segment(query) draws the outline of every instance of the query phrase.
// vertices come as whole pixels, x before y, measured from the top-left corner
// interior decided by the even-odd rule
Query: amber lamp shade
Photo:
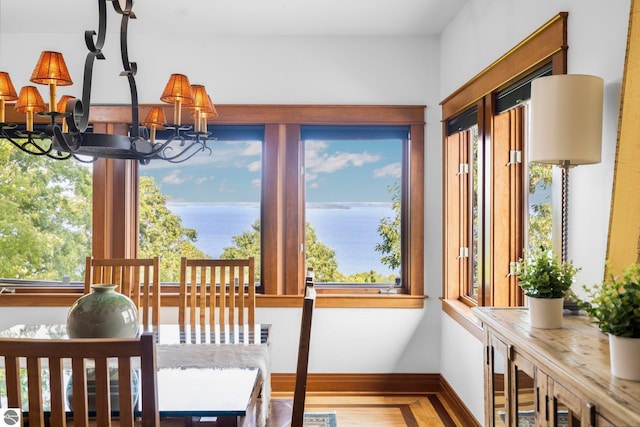
[[[194,112],[192,116],[195,120],[199,120],[200,121],[199,125],[202,132],[207,132],[207,119],[214,119],[219,116],[217,111],[209,95],[207,95],[207,103],[206,107],[199,111]]]
[[[191,91],[191,86],[187,76],[182,74],[172,74],[161,96],[161,101],[174,105],[174,124],[180,125],[181,121],[181,105],[189,105],[193,104],[193,97]]]
[[[57,106],[56,99],[56,86],[67,86],[73,84],[63,57],[61,53],[50,51],[43,51],[33,72],[30,81],[37,84],[49,85],[50,91],[49,111],[54,113]]]
[[[57,104],[56,111],[59,113],[65,113],[67,109],[67,105],[68,101],[76,99],[75,98],[75,97],[68,95],[63,95],[60,99]],[[66,118],[62,118],[62,132],[65,133],[68,131],[68,127],[67,123]]]
[[[47,110],[46,106],[43,99],[35,86],[26,86],[21,89],[15,108],[17,112],[26,114],[26,125],[27,131],[33,131],[33,116],[34,112],[43,112]]]
[[[151,142],[155,142],[156,134],[156,129],[164,129],[163,125],[166,123],[164,112],[161,108],[157,107],[150,108],[150,110],[145,119],[143,125],[151,129],[151,133],[150,138]]]
[[[214,119],[218,117],[219,115],[212,101],[210,96],[208,96],[208,104],[207,109],[204,114],[206,114],[206,118]]]
[[[202,85],[191,85],[191,92],[193,96],[193,104],[187,108],[195,109],[194,116],[194,131],[198,132],[202,131],[200,118],[201,118],[200,113],[206,110],[208,106],[209,100],[205,87]]]
[[[0,123],[5,123],[5,101],[14,101],[18,99],[16,91],[13,85],[10,77],[7,72],[0,72]]]

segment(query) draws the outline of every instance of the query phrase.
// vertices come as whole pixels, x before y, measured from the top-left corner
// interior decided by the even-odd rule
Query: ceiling
[[[129,24],[130,35],[136,32],[157,33],[181,33],[221,35],[248,35],[291,36],[320,35],[351,36],[391,36],[438,35],[469,0],[138,0],[132,8],[138,18]],[[82,33],[86,30],[94,28],[97,22],[97,1],[85,0],[4,0],[0,2],[0,32],[13,33]],[[111,4],[107,0],[109,30],[119,30]],[[24,21],[28,15],[28,26]]]

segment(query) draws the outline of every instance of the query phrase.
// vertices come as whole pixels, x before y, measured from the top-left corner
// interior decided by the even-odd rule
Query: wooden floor
[[[330,395],[307,393],[305,408],[305,412],[335,412],[337,420],[338,427],[366,426],[371,427],[412,427],[463,426],[463,424],[453,411],[441,393],[433,393],[421,395],[388,395],[382,396],[360,395]],[[272,398],[272,409],[270,419],[267,427],[284,427],[288,426],[291,408],[291,397],[281,393],[273,393]]]

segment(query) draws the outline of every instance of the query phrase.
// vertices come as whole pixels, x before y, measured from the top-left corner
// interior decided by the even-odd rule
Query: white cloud
[[[252,180],[251,183],[252,187],[256,188],[260,188],[261,186],[261,180],[259,179],[254,179],[256,180]]]
[[[225,181],[221,181],[218,186],[218,191],[221,193],[234,193],[235,191],[236,190],[227,186],[227,180],[223,180]]]
[[[205,176],[203,177],[198,177],[195,179],[195,183],[198,184],[202,184],[208,181],[212,181],[216,179],[215,178],[214,176]]]
[[[375,178],[380,178],[388,176],[391,176],[395,178],[401,178],[401,163],[397,162],[396,163],[392,163],[382,167],[382,168],[375,169],[373,173]]]
[[[180,175],[180,170],[176,169],[173,170],[168,173],[162,180],[162,183],[169,184],[174,184],[178,185],[187,182],[188,179],[181,176]]]
[[[247,170],[251,172],[255,172],[260,171],[261,167],[261,161],[253,161],[255,162],[250,162],[247,166]]]
[[[246,147],[242,150],[241,155],[246,156],[257,156],[261,155],[262,149],[262,142],[258,141],[247,141],[246,143]]]
[[[310,167],[317,173],[331,173],[346,168],[350,166],[359,167],[363,166],[368,163],[373,163],[380,160],[382,156],[366,153],[368,152],[356,153],[337,152],[331,156],[323,155],[317,158]]]
[[[310,140],[305,142],[305,162],[307,170],[316,173],[331,173],[349,167],[360,167],[366,164],[379,161],[382,157],[376,154],[371,154],[367,152],[354,153],[342,152],[337,152],[329,156],[324,152],[329,145],[322,141],[312,141]]]

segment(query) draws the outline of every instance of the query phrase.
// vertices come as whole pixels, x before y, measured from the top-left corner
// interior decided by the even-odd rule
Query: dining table
[[[161,417],[215,417],[219,425],[240,426],[265,426],[270,406],[270,324],[212,326],[207,327],[172,324],[162,324],[139,329],[141,333],[147,331],[153,332],[156,339],[158,394],[158,406]],[[19,324],[0,332],[0,337],[40,339],[68,339],[66,324]]]

